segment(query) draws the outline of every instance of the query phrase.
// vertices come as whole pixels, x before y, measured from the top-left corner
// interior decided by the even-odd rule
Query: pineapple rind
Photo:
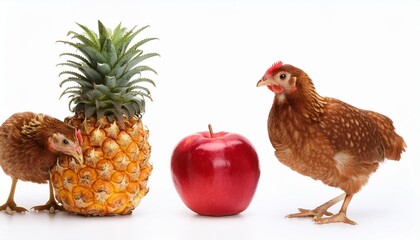
[[[123,129],[117,128],[117,122],[109,123],[106,118],[98,121],[91,119],[84,122],[78,116],[66,119],[67,123],[80,129],[84,140],[83,148],[85,163],[82,167],[71,156],[60,156],[56,165],[51,171],[51,179],[57,199],[67,211],[78,214],[99,216],[108,215],[123,215],[131,213],[148,191],[147,183],[152,170],[152,166],[149,161],[151,148],[147,141],[148,137],[148,130],[144,128],[138,118],[125,120]],[[95,125],[100,122],[101,126]],[[92,139],[95,144],[92,145]]]

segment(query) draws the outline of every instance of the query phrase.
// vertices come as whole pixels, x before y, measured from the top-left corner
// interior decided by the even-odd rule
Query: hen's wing
[[[49,165],[51,161],[55,160],[54,155],[47,151],[45,151],[45,145],[37,138],[39,133],[36,130],[41,122],[43,115],[26,112],[24,113],[18,113],[13,115],[3,123],[0,129],[0,164],[6,174],[14,178],[25,181],[30,181],[40,183],[45,183],[49,178]]]
[[[401,154],[405,149],[406,145],[402,137],[396,134],[393,124],[392,120],[386,116],[372,111],[364,111],[367,116],[374,122],[378,129],[380,133],[382,141],[384,145],[385,151],[385,158],[393,160],[400,160]]]
[[[0,128],[0,138],[3,143],[0,143],[2,146],[7,142],[9,143],[20,144],[24,143],[26,139],[31,137],[23,133],[23,129],[26,125],[26,127],[31,127],[31,120],[36,119],[37,114],[29,112],[25,112],[21,113],[17,113],[8,118],[3,124]]]
[[[385,156],[383,139],[376,123],[369,116],[365,111],[352,106],[339,100],[331,98],[327,98],[328,104],[326,105],[325,112],[321,120],[320,125],[324,134],[330,142],[336,153],[342,153],[349,154],[356,160],[367,163],[383,161]]]

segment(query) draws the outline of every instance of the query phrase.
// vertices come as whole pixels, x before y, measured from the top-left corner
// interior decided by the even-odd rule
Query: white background
[[[55,41],[68,39],[66,35],[69,30],[79,30],[76,21],[96,30],[96,20],[101,19],[105,25],[114,28],[120,21],[127,27],[151,25],[142,37],[160,37],[159,41],[145,45],[146,50],[159,52],[162,56],[148,62],[160,73],[155,78],[158,87],[151,89],[154,101],[148,103],[144,123],[150,128],[154,170],[150,179],[150,192],[130,217],[86,218],[62,213],[54,214],[32,212],[10,216],[0,212],[0,239],[20,239],[34,236],[38,239],[128,239],[407,239],[420,239],[419,140],[420,22],[420,1],[295,1],[288,3],[281,1],[96,1],[22,1],[0,0],[0,122],[4,122],[13,112],[26,111],[42,112],[62,119],[69,115],[66,98],[58,99],[60,93],[58,73],[64,69],[54,66],[62,60],[57,56],[67,48]],[[367,186],[353,198],[348,211],[348,217],[358,222],[357,226],[341,224],[316,226],[310,219],[284,219],[285,215],[296,211],[298,207],[312,208],[340,194],[340,189],[334,189],[290,170],[277,161],[267,136],[266,121],[273,95],[265,88],[255,88],[257,81],[271,64],[279,60],[300,67],[311,76],[320,94],[338,98],[361,108],[376,110],[392,118],[399,134],[403,135],[408,147],[400,162],[386,161],[371,178]],[[174,189],[170,174],[170,158],[174,146],[185,136],[198,131],[205,131],[208,123],[212,123],[215,131],[231,131],[244,135],[253,143],[260,157],[261,178],[257,192],[249,208],[238,216],[215,218],[197,216],[185,207]],[[48,185],[19,182],[15,198],[18,204],[28,208],[44,203],[48,196]],[[11,179],[0,171],[0,202],[7,200]]]

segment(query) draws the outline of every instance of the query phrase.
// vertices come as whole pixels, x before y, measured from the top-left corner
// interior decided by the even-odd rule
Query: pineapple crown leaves
[[[142,84],[146,83],[155,86],[154,81],[141,75],[146,72],[158,73],[152,68],[142,64],[145,60],[160,55],[156,53],[146,53],[140,48],[146,43],[158,38],[145,38],[132,44],[133,39],[150,26],[146,26],[138,29],[135,27],[129,30],[119,25],[113,30],[107,28],[98,20],[98,33],[96,33],[80,23],[76,23],[83,31],[83,33],[78,33],[74,31],[69,31],[67,36],[70,36],[72,41],[56,41],[68,45],[76,49],[78,53],[62,53],[59,57],[63,56],[69,58],[64,62],[57,65],[71,68],[62,72],[58,75],[67,77],[59,83],[62,88],[65,84],[72,83],[73,85],[65,89],[61,95],[60,98],[67,94],[70,99],[69,104],[69,109],[76,113],[83,113],[85,118],[106,116],[110,120],[116,119],[123,120],[124,116],[141,116],[145,110],[145,98],[152,100],[150,90]]]

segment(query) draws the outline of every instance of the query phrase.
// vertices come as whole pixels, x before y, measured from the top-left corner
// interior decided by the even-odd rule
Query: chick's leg
[[[353,196],[353,195],[346,194],[343,204],[339,212],[336,214],[329,217],[322,218],[320,217],[315,217],[314,220],[317,224],[325,224],[330,223],[341,222],[349,224],[356,225],[357,223],[347,218],[346,214],[347,208]]]
[[[55,210],[60,210],[60,211],[64,210],[62,206],[57,203],[54,197],[53,187],[51,181],[49,181],[49,195],[50,193],[49,199],[47,203],[43,205],[35,206],[32,209],[39,211],[46,210],[50,210],[48,211],[52,214],[55,213]]]
[[[18,181],[16,178],[12,178],[12,184],[10,192],[7,200],[6,203],[0,206],[0,211],[3,211],[3,209],[6,213],[11,215],[14,212],[12,211],[19,212],[19,213],[28,211],[28,210],[22,207],[17,206],[14,200],[15,189]]]
[[[330,207],[341,201],[345,198],[346,194],[345,193],[333,199],[332,199],[321,205],[312,210],[305,209],[299,208],[299,213],[291,214],[290,214],[285,217],[290,218],[301,218],[305,217],[320,218],[324,215],[329,216],[333,215],[333,214],[327,211]]]

